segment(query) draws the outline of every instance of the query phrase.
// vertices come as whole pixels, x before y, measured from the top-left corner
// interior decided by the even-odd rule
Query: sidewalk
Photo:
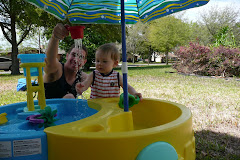
[[[143,64],[135,63],[137,64],[130,63],[129,65],[128,63],[128,67],[135,67],[148,66],[155,66],[166,65],[166,63],[156,63],[152,64],[152,63],[149,64],[145,63],[147,64]],[[121,64],[120,62],[116,68],[121,68],[122,64],[122,61]],[[95,67],[90,67],[90,69],[95,69]],[[171,65],[171,63],[170,63],[167,65]]]

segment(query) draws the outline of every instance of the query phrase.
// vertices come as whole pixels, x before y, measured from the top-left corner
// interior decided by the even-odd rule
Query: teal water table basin
[[[8,121],[5,123],[0,125],[0,160],[48,160],[48,154],[47,137],[43,127],[39,128],[37,124],[31,123],[25,119],[30,115],[40,114],[36,111],[32,112],[24,112],[24,108],[27,106],[27,102],[21,102],[19,103],[11,104],[0,107],[0,113],[6,113],[7,115],[6,117]],[[98,112],[97,110],[88,107],[87,100],[83,100],[67,99],[54,99],[50,100],[46,100],[46,104],[53,110],[57,109],[57,115],[55,118],[58,120],[54,124],[59,125],[79,120],[90,116]],[[34,101],[34,104],[37,105],[38,101]]]

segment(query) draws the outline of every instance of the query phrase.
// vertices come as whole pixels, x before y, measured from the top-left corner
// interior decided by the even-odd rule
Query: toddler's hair
[[[97,49],[96,53],[99,52],[101,52],[103,54],[111,54],[111,59],[117,61],[115,60],[119,60],[120,58],[120,54],[118,50],[118,49],[114,43],[107,43],[102,45]]]

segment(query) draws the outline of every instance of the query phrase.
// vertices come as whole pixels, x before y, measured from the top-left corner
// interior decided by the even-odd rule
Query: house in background
[[[151,62],[158,62],[162,63],[162,59],[164,55],[162,54],[157,53],[159,52],[153,52],[151,58]]]
[[[156,62],[165,63],[166,61],[166,55],[165,54],[161,54],[157,52],[156,52],[152,54],[151,60],[152,62]],[[168,58],[169,62],[173,61],[177,61],[178,57],[172,52],[169,52],[168,54]]]
[[[38,47],[37,49],[35,48],[29,48],[25,50],[20,50],[18,54],[37,54],[41,53],[45,54],[45,50],[40,49],[42,50],[39,51]],[[1,53],[8,53],[4,56],[10,58],[11,58],[12,51],[8,51],[10,50],[6,51],[1,51]]]
[[[140,55],[136,54],[133,54],[127,53],[127,62],[136,62],[140,59]]]

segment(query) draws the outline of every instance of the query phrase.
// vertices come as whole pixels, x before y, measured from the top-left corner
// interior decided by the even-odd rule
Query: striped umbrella
[[[124,111],[128,111],[128,101],[127,78],[127,64],[125,32],[125,24],[132,24],[136,23],[139,19],[144,23],[167,15],[191,8],[198,7],[207,4],[209,0],[25,0],[39,7],[52,14],[58,18],[64,20],[68,18],[71,23],[74,24],[121,24],[122,30],[122,56],[123,60],[122,69],[123,76],[124,104]]]

